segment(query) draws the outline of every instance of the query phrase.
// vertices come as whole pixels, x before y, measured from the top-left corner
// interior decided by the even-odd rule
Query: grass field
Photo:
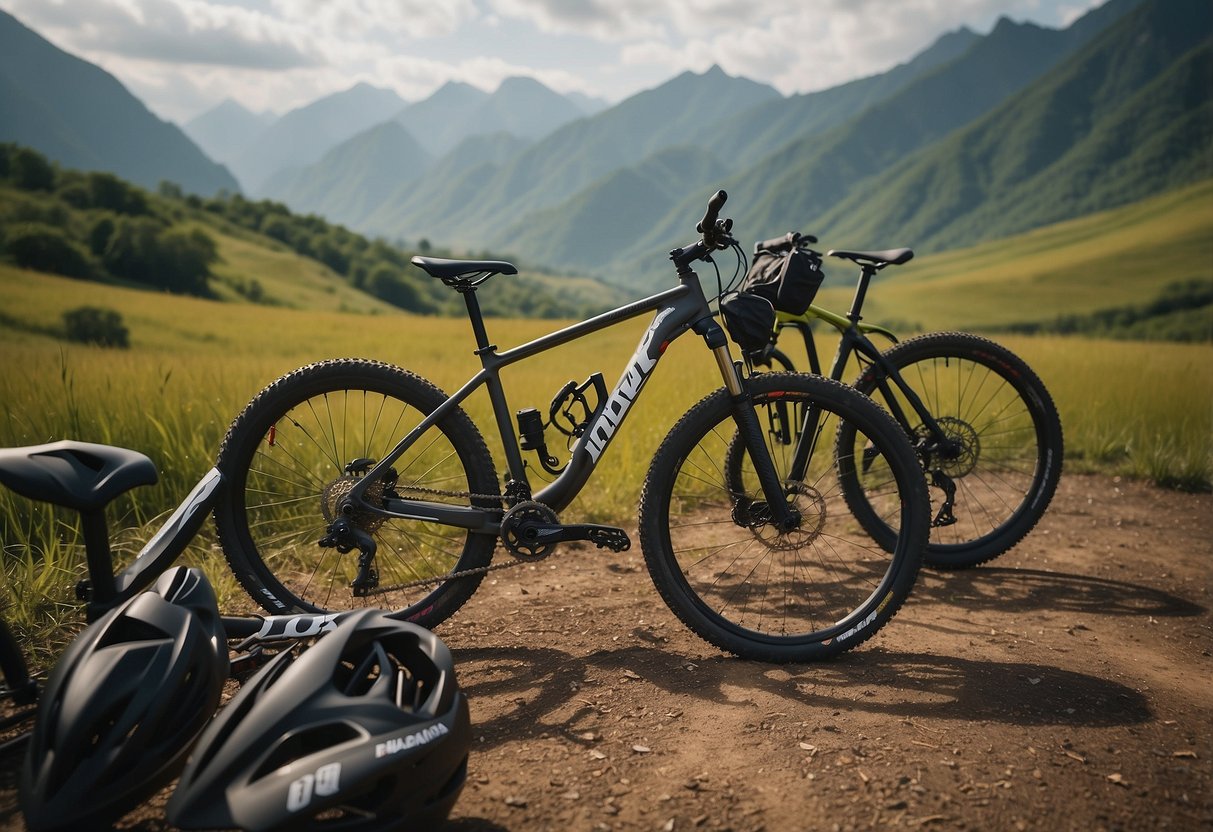
[[[882,272],[865,304],[865,317],[873,321],[907,321],[925,329],[976,329],[1022,322],[1051,320],[1063,313],[1080,314],[1151,301],[1169,284],[1196,279],[1213,280],[1213,179],[1109,212],[1094,214],[1002,240],[921,258]],[[841,312],[848,308],[857,272],[849,262],[827,258],[825,265],[830,285],[820,293],[818,302]],[[912,245],[912,241],[888,241],[892,244]]]
[[[477,369],[467,321],[390,313],[370,315],[258,306],[161,295],[0,267],[1,447],[35,444],[67,437],[136,448],[153,458],[162,473],[160,483],[121,501],[109,516],[118,533],[118,553],[131,555],[212,463],[227,426],[248,400],[273,379],[307,362],[341,356],[370,357],[412,369],[453,391]],[[1207,247],[1213,216],[1196,208],[1213,202],[1213,190],[1204,185],[1100,218],[1087,218],[1012,241],[924,259],[874,287],[868,320],[909,320],[937,329],[1026,319],[1042,308],[1075,311],[1146,299],[1168,281],[1209,274]],[[997,337],[1035,368],[1057,401],[1066,433],[1067,470],[1122,474],[1184,488],[1207,488],[1213,476],[1213,347],[1052,337]],[[79,620],[70,590],[82,570],[73,515],[38,506],[0,491],[5,614],[45,658],[54,654],[68,632],[57,625]],[[673,344],[587,492],[564,515],[564,519],[633,524],[640,486],[654,449],[680,414],[720,383],[713,362],[692,337]],[[647,322],[637,319],[504,372],[511,408],[546,408],[554,391],[599,369],[613,386]],[[131,349],[111,350],[68,344],[54,337],[63,312],[85,304],[117,309],[130,329]],[[503,349],[558,327],[551,321],[490,320],[489,335]],[[186,557],[217,577],[225,572],[208,525]],[[485,430],[493,429],[486,396],[474,394],[467,408]],[[845,310],[850,292],[835,288],[822,292],[826,306]],[[219,586],[226,606],[238,600],[239,590],[230,579]],[[563,457],[560,437],[548,435],[554,451]]]

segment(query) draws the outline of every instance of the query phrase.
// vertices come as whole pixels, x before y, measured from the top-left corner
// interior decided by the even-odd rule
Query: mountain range
[[[152,190],[163,181],[172,181],[191,192],[208,195],[223,189],[236,190],[237,182],[225,168],[213,162],[177,127],[156,117],[113,76],[92,64],[60,50],[12,16],[0,10],[0,141],[28,145],[65,166],[110,172]]]
[[[186,132],[214,161],[226,163],[245,191],[389,239],[427,240],[465,250],[518,256],[529,262],[592,273],[633,289],[658,286],[668,268],[661,253],[689,239],[708,194],[722,186],[731,194],[726,210],[746,239],[769,237],[794,227],[817,234],[833,247],[870,248],[910,245],[923,252],[977,243],[1130,202],[1213,175],[1213,10],[1205,0],[1111,0],[1059,30],[1002,19],[984,36],[964,28],[945,34],[912,59],[885,72],[814,93],[785,97],[773,88],[714,68],[702,73],[687,72],[611,106],[552,91],[531,78],[510,78],[491,93],[454,81],[411,104],[390,91],[361,84],[271,120],[228,101],[186,124]],[[33,82],[67,60],[94,72],[135,101],[104,72],[50,47],[28,48],[37,36],[6,16],[0,18],[0,47],[13,40],[27,45],[17,60],[0,51],[0,139],[20,140],[69,165],[114,169],[115,162],[89,162],[107,148],[101,129],[59,129],[59,122],[98,120],[103,109],[69,98],[58,114],[48,108],[55,95]],[[218,178],[203,186],[160,174],[202,194],[233,186],[225,169],[211,162],[174,126],[158,123],[184,147],[179,170],[209,169]],[[16,120],[7,113],[21,115],[22,136],[3,134]],[[27,35],[9,37],[14,25]]]

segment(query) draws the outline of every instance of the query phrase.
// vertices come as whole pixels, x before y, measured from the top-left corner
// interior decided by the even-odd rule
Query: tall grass
[[[109,513],[120,559],[129,559],[211,465],[231,419],[261,387],[299,365],[330,356],[370,356],[417,371],[450,392],[477,369],[466,320],[356,315],[261,308],[155,295],[0,268],[0,307],[23,311],[23,329],[0,328],[0,401],[0,446],[21,446],[68,438],[130,447],[149,455],[162,473],[159,483],[118,500]],[[1144,477],[1169,487],[1208,488],[1213,475],[1213,347],[1093,341],[1074,337],[1000,337],[1036,369],[1057,401],[1066,434],[1067,471],[1099,471]],[[5,614],[46,657],[54,653],[66,623],[77,620],[71,589],[84,570],[74,516],[0,491]],[[655,448],[686,408],[720,384],[713,361],[692,335],[672,345],[589,487],[564,514],[564,519],[632,525],[642,480]],[[637,319],[503,371],[511,408],[536,407],[545,413],[552,395],[565,383],[601,370],[609,388],[622,372],[647,322]],[[132,349],[117,350],[65,345],[37,331],[53,328],[61,312],[84,302],[119,309],[131,331]],[[247,604],[225,571],[209,524],[183,559],[203,566],[218,583],[226,608]],[[552,330],[551,322],[492,320],[488,333],[503,349]],[[466,405],[504,469],[487,396],[474,394]],[[549,447],[562,458],[562,437],[549,430]]]

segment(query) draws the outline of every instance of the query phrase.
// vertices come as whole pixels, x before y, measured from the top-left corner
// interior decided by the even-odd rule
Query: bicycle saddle
[[[868,264],[872,265],[879,269],[885,266],[903,264],[913,258],[913,251],[908,248],[895,249],[879,251],[864,251],[830,250],[827,255],[851,260],[861,265]]]
[[[517,268],[512,264],[505,261],[481,260],[459,260],[414,256],[411,260],[412,264],[420,268],[433,277],[448,281],[477,275],[490,276],[494,274],[517,274]]]
[[[43,445],[0,449],[0,482],[25,497],[63,506],[84,512],[93,512],[102,508],[120,494],[136,486],[153,484],[159,479],[155,466],[149,458],[139,452],[111,446],[67,440]]]

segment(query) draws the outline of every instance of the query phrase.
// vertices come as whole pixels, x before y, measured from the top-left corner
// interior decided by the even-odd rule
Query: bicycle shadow
[[[959,606],[968,609],[995,609],[1022,612],[1039,610],[1125,616],[1185,617],[1203,614],[1208,608],[1166,591],[1147,586],[1078,574],[1006,567],[983,567],[977,569],[947,572],[924,568],[920,573],[912,594],[913,604],[925,601]]]
[[[1118,682],[1067,669],[1029,662],[1003,662],[870,648],[821,664],[774,666],[721,656],[692,662],[663,648],[631,646],[580,657],[552,648],[476,648],[455,650],[461,685],[471,700],[478,745],[490,748],[508,741],[557,734],[573,744],[590,745],[580,737],[586,720],[596,717],[604,684],[649,684],[667,693],[694,697],[719,706],[737,706],[737,690],[760,692],[794,707],[822,712],[855,711],[906,718],[959,720],[1045,726],[1101,727],[1140,724],[1153,717],[1145,696]],[[488,720],[475,715],[476,701],[509,699],[508,705]],[[640,677],[627,680],[626,670]]]

